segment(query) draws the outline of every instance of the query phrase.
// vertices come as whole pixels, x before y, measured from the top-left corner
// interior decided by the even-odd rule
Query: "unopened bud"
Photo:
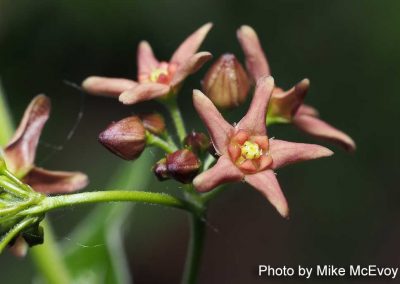
[[[168,179],[170,178],[167,167],[166,162],[166,158],[164,158],[160,160],[153,166],[153,171],[159,181],[163,181]]]
[[[141,118],[144,128],[150,132],[154,134],[158,135],[162,134],[165,130],[165,128],[166,128],[164,119],[161,114],[155,113],[146,113],[144,114],[140,114],[139,117]]]
[[[210,141],[207,135],[204,134],[204,133],[192,131],[190,134],[185,137],[184,141],[184,145],[186,146],[192,151],[197,154],[201,154],[205,152],[209,149],[210,145]]]
[[[178,181],[185,183],[190,183],[198,173],[201,164],[197,156],[190,150],[185,149],[183,150],[179,150],[171,154],[167,155],[166,160],[167,169],[169,175]]]
[[[113,123],[105,130],[99,135],[99,139],[100,143],[113,153],[126,160],[133,160],[140,156],[145,148],[146,144],[146,131],[139,117],[135,116],[132,116]]]
[[[223,109],[236,107],[243,103],[247,97],[250,85],[248,77],[243,67],[233,54],[223,54],[212,66],[207,72],[203,82],[203,89],[205,93],[217,107]]]

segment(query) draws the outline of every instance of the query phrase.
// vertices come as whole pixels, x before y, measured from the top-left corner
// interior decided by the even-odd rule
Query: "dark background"
[[[311,79],[311,88],[306,102],[318,108],[323,118],[352,136],[359,147],[354,154],[348,154],[338,147],[327,145],[336,152],[332,158],[292,166],[279,170],[279,179],[291,206],[291,217],[289,221],[282,219],[258,193],[245,184],[236,184],[210,204],[209,228],[200,276],[201,283],[262,283],[268,280],[256,278],[257,264],[286,265],[290,266],[324,264],[371,264],[399,266],[400,261],[399,121],[400,28],[400,1],[345,1],[211,1],[56,1],[0,0],[0,76],[16,121],[32,97],[38,93],[45,93],[53,99],[53,115],[45,131],[39,153],[39,164],[48,168],[86,171],[91,179],[90,189],[102,188],[114,166],[121,162],[98,145],[95,137],[110,122],[124,117],[139,108],[125,107],[114,100],[88,96],[84,103],[84,116],[73,138],[64,143],[82,104],[80,93],[64,84],[63,79],[79,83],[88,75],[120,76],[134,79],[136,75],[136,46],[141,39],[148,39],[160,59],[168,59],[177,46],[187,35],[206,22],[211,21],[216,24],[201,48],[217,56],[225,52],[232,52],[244,59],[234,33],[241,24],[249,24],[257,30],[268,56],[277,85],[287,88],[305,77]],[[136,283],[178,283],[182,270],[188,234],[185,214],[179,211],[139,205],[136,209],[126,240],[130,263]],[[1,283],[29,283],[34,273],[29,260],[15,260],[9,253],[0,257]],[[191,105],[191,89],[197,87],[209,64],[187,81],[179,99],[188,125],[203,129]],[[53,223],[63,223],[57,229],[58,240],[66,240],[71,229],[89,208],[77,208],[71,211],[62,211],[51,215]],[[288,126],[275,126],[270,129],[271,136],[292,141],[314,141]],[[364,280],[334,279],[330,283],[380,283],[384,280]],[[273,283],[304,283],[299,279],[273,279]],[[62,151],[54,152],[45,144],[65,145]],[[170,190],[162,184],[154,182],[156,190]],[[145,103],[146,108],[157,104]]]

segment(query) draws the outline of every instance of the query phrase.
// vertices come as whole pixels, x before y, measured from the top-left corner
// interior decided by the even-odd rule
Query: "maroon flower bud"
[[[166,127],[165,122],[163,116],[157,113],[146,113],[144,114],[140,114],[139,117],[141,118],[144,128],[150,132],[154,134],[158,135],[162,134],[165,130]]]
[[[169,175],[178,181],[185,183],[190,183],[198,173],[201,164],[198,158],[192,151],[185,149],[179,150],[171,154],[167,155],[166,160],[166,164],[168,171]]]
[[[217,107],[223,109],[236,107],[243,103],[247,97],[250,85],[249,80],[243,67],[242,66],[233,54],[224,54],[217,60],[207,72],[203,82],[203,89],[205,93]]]
[[[169,179],[170,177],[168,171],[166,162],[166,158],[164,158],[160,160],[153,166],[153,171],[159,181],[163,181]]]
[[[100,143],[113,153],[126,160],[133,160],[140,156],[144,149],[146,145],[146,132],[141,120],[136,116],[131,116],[116,122],[110,124],[107,129],[100,133],[99,138]]]
[[[184,145],[188,147],[189,149],[195,153],[200,154],[201,154],[208,150],[210,146],[210,141],[207,135],[204,134],[204,133],[192,131],[190,134],[185,137],[184,141]]]

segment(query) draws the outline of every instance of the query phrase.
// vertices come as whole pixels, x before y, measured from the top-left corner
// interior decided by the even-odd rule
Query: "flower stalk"
[[[165,101],[164,103],[166,107],[170,113],[172,119],[178,135],[180,144],[181,144],[187,135],[187,134],[183,118],[182,117],[179,107],[176,100],[176,97],[173,98]]]

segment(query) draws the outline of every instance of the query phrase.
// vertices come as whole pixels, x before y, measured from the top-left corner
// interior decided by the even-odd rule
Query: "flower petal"
[[[267,171],[262,171],[252,175],[245,175],[245,181],[262,193],[283,217],[287,218],[289,214],[289,209],[288,204],[277,179],[274,172],[271,170],[265,170]]]
[[[213,167],[197,176],[193,181],[193,183],[196,189],[201,192],[206,192],[211,190],[218,186],[218,185],[230,182],[242,180],[244,175],[232,162],[228,156],[223,155],[218,159],[216,163]]]
[[[44,95],[37,95],[31,102],[25,112],[22,120],[12,139],[4,150],[4,154],[6,162],[11,172],[20,177],[30,170],[33,164],[35,158],[37,145],[43,128],[49,116],[51,106],[50,99]]]
[[[200,52],[193,55],[180,65],[178,67],[171,82],[171,86],[175,86],[182,82],[187,76],[196,72],[204,65],[204,63],[211,59],[212,57],[211,53],[207,52]]]
[[[170,62],[178,65],[182,64],[191,56],[196,52],[202,43],[205,37],[209,31],[212,27],[212,23],[207,23],[201,27],[193,33],[183,42],[181,44],[174,53],[171,58]]]
[[[151,100],[166,95],[170,90],[170,86],[164,84],[156,83],[141,83],[136,86],[130,89],[123,92],[119,97],[119,101],[126,105],[130,105],[135,104],[139,102]]]
[[[139,44],[137,52],[138,79],[139,78],[144,75],[150,74],[154,69],[158,67],[159,63],[159,62],[154,55],[153,51],[150,45],[147,41],[141,41]]]
[[[249,26],[244,25],[238,29],[237,33],[237,37],[246,57],[246,66],[254,81],[256,81],[262,76],[271,74],[270,68],[266,57],[263,51],[258,37],[254,29]]]
[[[297,143],[290,142],[274,139],[270,139],[270,154],[272,157],[273,163],[271,168],[276,169],[284,166],[290,164],[303,161],[326,157],[333,155],[332,151],[322,146],[313,144]]]
[[[325,122],[315,117],[308,115],[295,115],[293,122],[298,128],[307,133],[315,137],[329,141],[339,144],[343,147],[348,151],[354,151],[356,148],[355,142],[348,135]]]
[[[228,123],[214,105],[208,97],[198,90],[193,90],[193,100],[194,106],[200,117],[206,126],[211,137],[212,142],[218,154],[227,154],[227,140],[231,134],[233,130],[233,126]]]
[[[28,247],[29,247],[27,243],[22,236],[18,236],[15,241],[15,242],[10,248],[10,252],[15,256],[21,258],[25,257],[27,255]]]
[[[266,135],[266,128],[265,123],[267,107],[271,94],[274,88],[274,79],[270,76],[262,76],[257,82],[255,93],[248,111],[246,115],[241,119],[236,128],[249,131],[253,135]]]
[[[89,93],[95,95],[107,96],[112,97],[117,97],[123,92],[137,85],[137,82],[131,80],[120,78],[110,78],[106,77],[90,76],[83,81],[82,84],[83,89]]]
[[[311,106],[305,104],[301,104],[296,113],[296,115],[308,115],[316,117],[320,116],[318,110]]]
[[[73,192],[81,189],[87,186],[88,182],[88,178],[85,174],[78,172],[51,171],[36,167],[34,167],[25,177],[23,181],[31,186],[35,191],[47,194],[56,194]]]
[[[268,115],[279,116],[287,119],[290,121],[297,111],[302,104],[307,93],[309,88],[310,82],[308,79],[304,79],[298,83],[288,91],[280,91],[276,87],[272,95],[268,112]]]

